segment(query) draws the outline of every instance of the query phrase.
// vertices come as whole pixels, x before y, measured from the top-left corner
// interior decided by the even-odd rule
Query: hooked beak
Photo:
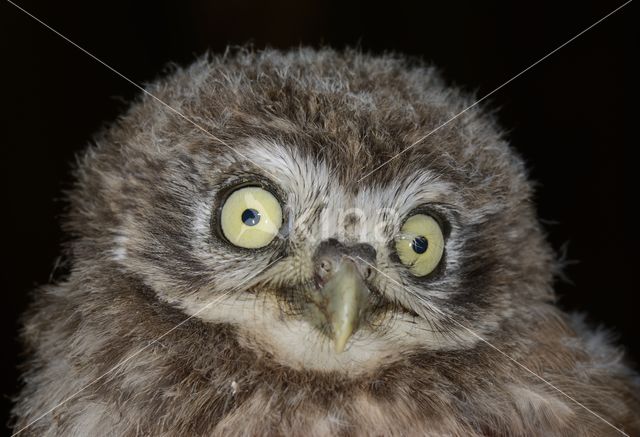
[[[357,330],[369,300],[369,290],[355,264],[351,258],[344,258],[339,264],[338,269],[328,282],[323,287],[321,291],[326,303],[326,310],[327,322],[331,325],[335,352],[340,354],[345,348],[347,342],[353,333]]]

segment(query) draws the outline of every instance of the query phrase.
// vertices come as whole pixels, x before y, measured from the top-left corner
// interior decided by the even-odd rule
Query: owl
[[[526,168],[488,112],[459,90],[448,86],[431,66],[393,54],[372,55],[353,50],[310,49],[258,51],[240,48],[219,56],[207,55],[148,86],[145,93],[89,146],[79,159],[64,226],[70,238],[63,251],[70,267],[68,275],[38,290],[25,317],[22,334],[28,356],[13,413],[15,433],[42,436],[257,436],[261,435],[348,436],[596,436],[640,433],[640,380],[604,331],[590,329],[581,317],[565,313],[554,305],[553,279],[559,264],[536,217]]]

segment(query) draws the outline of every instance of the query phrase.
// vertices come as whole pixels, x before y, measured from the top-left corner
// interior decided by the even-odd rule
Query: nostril
[[[319,271],[323,276],[331,273],[333,269],[332,263],[328,260],[327,259],[323,259],[319,261],[318,265],[318,269]]]
[[[371,267],[367,267],[365,271],[365,279],[367,279],[367,280],[372,278],[374,273],[372,268]]]

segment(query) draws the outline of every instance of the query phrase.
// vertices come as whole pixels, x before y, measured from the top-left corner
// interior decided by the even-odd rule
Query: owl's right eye
[[[222,206],[220,214],[220,227],[225,238],[232,244],[239,247],[253,249],[267,246],[277,235],[282,224],[282,209],[279,202],[273,194],[261,187],[244,187],[233,192],[226,200]]]

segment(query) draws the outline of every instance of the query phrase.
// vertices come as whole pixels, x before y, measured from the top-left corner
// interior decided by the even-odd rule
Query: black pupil
[[[241,218],[242,218],[243,223],[249,226],[254,226],[259,223],[260,219],[260,215],[258,211],[250,208],[243,211]]]
[[[419,236],[415,238],[414,239],[411,244],[414,251],[415,252],[419,254],[425,253],[428,247],[428,241],[425,237],[421,236]]]

